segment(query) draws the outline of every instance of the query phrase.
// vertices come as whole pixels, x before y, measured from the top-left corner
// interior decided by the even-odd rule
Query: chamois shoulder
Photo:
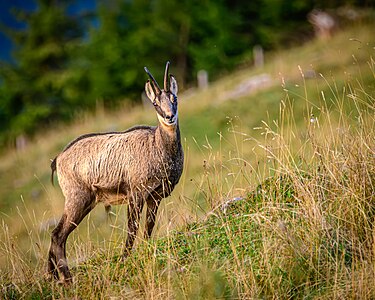
[[[156,127],[154,126],[141,125],[137,125],[130,128],[124,131],[119,132],[113,131],[115,132],[92,133],[82,135],[77,138],[66,145],[62,152],[66,151],[78,142],[84,139],[97,136],[114,135],[120,135],[125,134],[136,131],[155,131]]]

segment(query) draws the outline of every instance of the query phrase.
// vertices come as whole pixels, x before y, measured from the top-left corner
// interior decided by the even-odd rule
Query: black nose
[[[174,115],[166,115],[165,117],[168,121],[172,121],[174,117]]]

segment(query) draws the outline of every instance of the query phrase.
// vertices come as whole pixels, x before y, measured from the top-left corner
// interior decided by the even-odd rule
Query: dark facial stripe
[[[159,105],[155,102],[154,101],[154,106],[156,111],[161,117],[165,118],[166,116],[165,112],[163,111]],[[177,102],[172,102],[172,109],[173,115],[175,115],[177,111]]]

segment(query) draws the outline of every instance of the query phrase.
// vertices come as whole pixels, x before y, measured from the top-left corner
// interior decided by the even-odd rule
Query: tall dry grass
[[[186,168],[190,169],[193,159],[189,149],[194,147],[201,153],[198,175],[191,178],[185,173],[173,197],[165,202],[159,214],[158,229],[152,240],[146,241],[139,237],[133,254],[125,261],[118,259],[122,252],[122,242],[126,236],[124,209],[119,209],[111,221],[97,222],[97,218],[87,218],[83,226],[68,239],[69,264],[73,267],[74,281],[70,287],[61,286],[47,279],[45,271],[49,234],[40,228],[40,216],[27,206],[19,209],[18,223],[2,221],[0,247],[2,266],[0,296],[5,299],[44,299],[69,298],[92,299],[250,299],[265,298],[370,299],[375,298],[375,242],[374,238],[375,194],[375,62],[370,54],[366,69],[348,75],[344,81],[318,73],[314,79],[306,78],[304,69],[299,67],[298,89],[287,81],[282,83],[283,94],[280,98],[278,117],[264,121],[254,130],[247,127],[245,121],[237,117],[228,118],[227,131],[219,133],[215,143],[207,139],[203,144],[185,142]],[[14,234],[8,224],[21,228],[23,236]],[[186,190],[193,187],[195,192],[187,196]]]

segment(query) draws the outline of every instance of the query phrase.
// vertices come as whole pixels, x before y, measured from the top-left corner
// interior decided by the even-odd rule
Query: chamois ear
[[[154,103],[156,98],[156,95],[154,90],[151,84],[150,80],[148,80],[145,85],[145,91],[147,96],[152,103]]]
[[[170,90],[173,94],[177,96],[178,91],[178,87],[177,82],[174,76],[172,75],[170,75]]]

